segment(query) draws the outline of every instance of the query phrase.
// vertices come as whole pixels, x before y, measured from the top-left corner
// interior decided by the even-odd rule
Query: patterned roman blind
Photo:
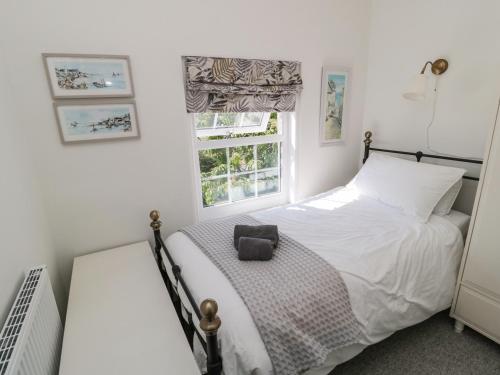
[[[262,60],[231,58],[222,58],[191,56],[184,56],[183,63],[185,84],[186,108],[188,113],[215,112],[294,112],[297,94],[302,90],[301,66],[300,62],[275,60]]]

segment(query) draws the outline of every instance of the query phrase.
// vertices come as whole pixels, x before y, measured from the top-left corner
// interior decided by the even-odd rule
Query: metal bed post
[[[158,267],[176,311],[182,327],[192,350],[193,346],[194,335],[197,335],[207,355],[207,375],[222,375],[222,359],[219,354],[217,334],[221,323],[221,319],[217,316],[218,306],[215,300],[211,299],[205,299],[198,308],[186,283],[181,274],[181,268],[174,261],[164,243],[162,239],[160,228],[162,224],[160,220],[160,214],[158,210],[152,210],[149,216],[151,220],[150,226],[153,229],[155,242],[154,251]],[[206,334],[204,339],[193,323],[192,314],[184,308],[187,318],[187,323],[183,316],[183,306],[178,292],[169,277],[161,255],[161,249],[163,249],[170,265],[177,283],[180,284],[193,310],[200,322],[200,327]]]
[[[372,136],[372,132],[370,131],[366,131],[364,135],[365,135],[365,139],[363,141],[365,145],[363,161],[363,165],[365,163],[369,156],[370,146],[372,142],[371,138]]]
[[[175,307],[178,314],[180,314],[178,297],[170,280],[167,273],[165,266],[162,261],[161,252],[163,242],[161,236],[161,231],[160,231],[162,224],[160,220],[160,214],[158,210],[154,210],[150,212],[149,216],[152,221],[151,221],[150,225],[153,230],[155,242],[154,250],[157,263],[160,273],[164,281],[170,296],[173,302]]]
[[[160,220],[160,216],[159,211],[155,210],[150,212],[150,217],[151,221],[150,225],[153,230],[155,242],[155,246],[154,249],[157,263],[159,268],[163,275],[164,270],[161,264],[161,243],[160,238],[161,240],[161,234],[160,230],[162,223]]]
[[[218,348],[217,332],[221,324],[221,319],[217,316],[218,306],[215,300],[211,299],[205,299],[200,306],[202,317],[200,324],[201,329],[205,332],[207,340],[207,375],[220,375],[222,370],[222,361],[219,355]]]

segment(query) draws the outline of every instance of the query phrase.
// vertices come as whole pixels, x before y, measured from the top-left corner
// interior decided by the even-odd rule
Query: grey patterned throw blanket
[[[311,368],[321,366],[331,352],[356,342],[359,334],[359,325],[352,311],[346,286],[337,270],[316,254],[298,242],[281,233],[279,244],[271,261],[240,261],[233,245],[233,230],[235,224],[257,225],[262,223],[249,216],[243,215],[200,223],[181,229],[220,270],[230,281],[248,308],[259,331],[277,375],[300,374]]]

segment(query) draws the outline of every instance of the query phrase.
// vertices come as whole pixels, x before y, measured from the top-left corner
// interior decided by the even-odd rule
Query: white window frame
[[[264,113],[259,125],[248,125],[246,126],[242,125],[244,117],[245,116],[241,116],[238,124],[234,124],[233,127],[228,126],[226,127],[218,127],[216,126],[219,114],[220,113],[215,113],[211,128],[198,129],[196,132],[198,136],[204,137],[217,136],[221,136],[233,134],[254,133],[263,132],[266,130],[270,117],[270,113]],[[194,114],[193,116],[193,123],[194,121]]]
[[[290,195],[289,187],[290,173],[290,126],[292,113],[278,113],[278,128],[281,129],[281,134],[261,136],[233,138],[218,140],[209,140],[203,141],[198,139],[197,131],[195,130],[194,115],[190,115],[193,143],[194,179],[195,178],[197,211],[198,220],[204,220],[231,215],[263,209],[277,205],[288,203]],[[280,182],[281,184],[279,192],[264,195],[207,207],[203,206],[201,175],[198,152],[205,149],[235,147],[240,146],[264,144],[266,143],[281,143],[281,164],[279,170]]]

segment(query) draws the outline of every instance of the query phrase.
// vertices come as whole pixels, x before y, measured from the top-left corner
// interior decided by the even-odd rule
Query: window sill
[[[198,220],[201,221],[239,214],[242,214],[264,209],[284,204],[289,203],[288,195],[282,192],[280,193],[274,193],[259,197],[245,199],[245,200],[235,202],[200,208],[198,211]]]

